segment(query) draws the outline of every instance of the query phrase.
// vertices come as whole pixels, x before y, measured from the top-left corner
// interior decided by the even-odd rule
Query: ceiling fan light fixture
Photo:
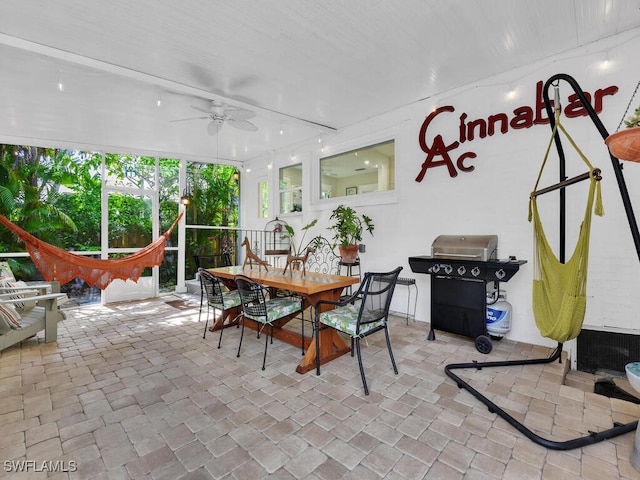
[[[218,134],[223,125],[227,123],[231,126],[238,129],[248,131],[257,131],[259,127],[246,120],[255,117],[255,113],[250,110],[232,107],[212,100],[208,108],[192,105],[192,108],[207,115],[204,116],[171,120],[171,122],[180,122],[190,120],[204,120],[209,119],[210,121],[207,127],[207,131],[210,136],[214,136]]]
[[[208,124],[207,131],[210,136],[214,136],[217,135],[222,127],[223,122],[221,120],[215,119]]]

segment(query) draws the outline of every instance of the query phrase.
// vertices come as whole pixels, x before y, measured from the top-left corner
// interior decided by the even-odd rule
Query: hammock
[[[586,289],[591,219],[595,199],[595,215],[603,216],[600,183],[596,177],[598,170],[593,167],[560,123],[559,109],[556,115],[556,122],[534,190],[536,190],[546,163],[551,145],[558,128],[566,137],[590,170],[588,175],[590,182],[585,212],[575,249],[570,259],[565,263],[561,263],[553,252],[548,242],[540,220],[535,194],[531,194],[529,208],[529,222],[533,220],[534,242],[534,274],[532,300],[535,322],[542,335],[561,343],[574,338],[580,333],[586,310]]]
[[[166,240],[183,215],[181,212],[170,228],[155,241],[137,252],[122,258],[112,259],[94,259],[68,252],[38,239],[11,222],[5,217],[0,214],[0,222],[13,232],[18,238],[24,242],[34,264],[42,274],[46,281],[56,280],[63,284],[77,277],[81,278],[90,286],[96,286],[103,290],[115,279],[138,281],[145,268],[159,265],[163,262]]]

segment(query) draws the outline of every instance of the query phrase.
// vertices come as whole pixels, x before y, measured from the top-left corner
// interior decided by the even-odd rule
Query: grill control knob
[[[471,273],[474,277],[478,277],[479,276],[481,272],[479,267],[475,266],[471,271]]]

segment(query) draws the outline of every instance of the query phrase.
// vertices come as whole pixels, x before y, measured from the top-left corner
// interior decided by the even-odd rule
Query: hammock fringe
[[[46,282],[55,280],[61,283],[66,283],[78,277],[82,279],[90,286],[96,286],[102,290],[116,279],[138,281],[145,268],[157,266],[163,262],[167,239],[182,217],[182,211],[169,229],[156,240],[137,252],[122,258],[114,259],[95,259],[75,254],[54,246],[35,237],[13,223],[5,217],[0,214],[0,222],[10,230],[23,242],[35,265],[42,274]]]

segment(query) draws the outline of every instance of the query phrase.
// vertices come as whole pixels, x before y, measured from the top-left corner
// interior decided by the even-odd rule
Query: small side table
[[[398,277],[396,285],[399,286],[407,286],[407,305],[406,320],[408,325],[410,319],[415,321],[415,316],[417,305],[418,288],[417,287],[415,278],[405,277]],[[411,303],[411,292],[412,288],[415,289],[415,293],[413,305],[413,314],[410,309]]]
[[[339,261],[340,270],[342,274],[342,267],[346,267],[346,276],[351,276],[355,277],[356,275],[360,280],[361,278],[360,262],[358,258],[356,261],[352,263],[348,262]],[[352,293],[352,286],[348,286],[345,290],[347,295],[350,296]]]

